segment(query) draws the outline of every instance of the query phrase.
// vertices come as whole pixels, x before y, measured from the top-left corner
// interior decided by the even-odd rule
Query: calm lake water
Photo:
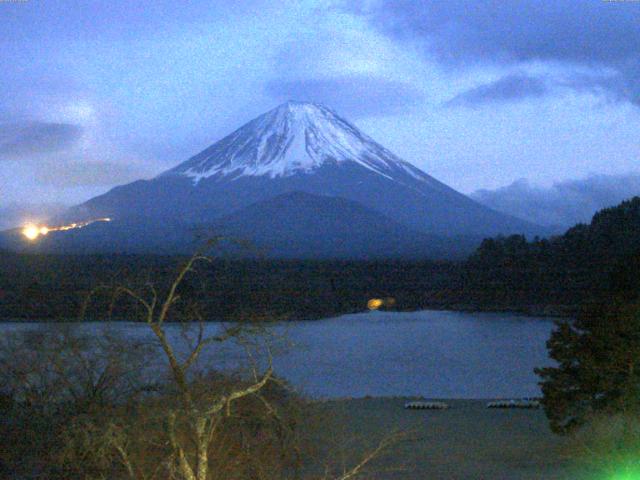
[[[276,372],[304,392],[315,397],[422,395],[428,398],[490,398],[536,396],[540,394],[533,368],[551,364],[544,345],[553,327],[552,319],[525,317],[505,314],[423,311],[406,313],[375,312],[349,315],[322,320],[279,324],[269,328],[277,340],[271,343],[282,344],[281,338],[287,337],[288,348],[277,346],[274,361]],[[246,361],[245,349],[237,345],[225,344],[203,356],[203,363],[228,368]],[[114,324],[94,323],[83,324],[78,328],[97,333],[102,327],[122,332],[131,337],[146,338],[150,332],[145,324],[119,322]],[[168,329],[173,340],[185,346],[182,328],[171,324]],[[3,323],[0,328],[4,332],[25,328],[37,328],[37,324]],[[208,333],[219,332],[223,326],[213,321],[205,326]]]

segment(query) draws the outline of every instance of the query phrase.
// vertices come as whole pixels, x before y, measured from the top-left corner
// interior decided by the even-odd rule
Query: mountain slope
[[[251,241],[254,246],[274,257],[285,258],[436,258],[462,257],[476,246],[480,239],[460,239],[461,247],[455,248],[448,239],[414,231],[355,202],[337,197],[323,197],[301,192],[290,192],[246,207],[220,219],[211,228],[211,232]]]
[[[15,251],[37,253],[131,253],[190,254],[200,246],[205,238],[222,236],[226,238],[213,253],[245,257],[260,256],[285,259],[416,259],[435,258],[462,259],[472,252],[483,239],[476,237],[462,237],[453,242],[448,238],[417,232],[355,202],[337,197],[324,197],[301,192],[289,192],[242,208],[211,223],[201,224],[189,224],[174,222],[165,223],[137,217],[129,217],[108,222],[97,222],[80,229],[65,231],[53,231],[33,242],[26,242],[20,229],[3,232],[0,236],[0,247]],[[235,241],[248,244],[245,248],[239,248]]]
[[[156,220],[139,217],[124,217],[108,222],[97,222],[83,228],[64,231],[53,231],[35,241],[27,241],[18,228],[0,232],[0,250],[4,249],[15,252],[34,253],[82,254],[106,253],[135,254],[153,253],[158,254],[192,253],[201,245],[202,241],[193,225],[176,222],[160,222]]]

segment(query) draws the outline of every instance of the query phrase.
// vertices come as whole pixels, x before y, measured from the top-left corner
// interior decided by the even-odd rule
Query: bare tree
[[[104,416],[115,405],[133,401],[147,388],[143,377],[149,351],[145,343],[124,338],[105,329],[96,332],[81,332],[78,325],[55,324],[33,328],[29,326],[6,335],[0,342],[0,395],[4,400],[0,417],[0,463],[4,462],[15,475],[31,475],[33,471],[41,471],[43,476],[53,478],[52,470],[58,465],[57,454],[65,443],[60,437],[78,418],[96,415]]]
[[[197,336],[187,355],[179,355],[169,338],[165,328],[174,306],[180,298],[178,291],[185,278],[199,262],[210,262],[203,249],[192,256],[179,271],[165,296],[161,298],[153,284],[148,282],[146,295],[126,286],[117,286],[113,291],[112,305],[122,296],[129,297],[142,307],[144,320],[154,334],[168,362],[172,383],[175,387],[177,404],[167,409],[165,421],[169,447],[169,456],[162,463],[173,477],[185,480],[205,480],[210,478],[210,453],[223,418],[231,416],[234,403],[248,396],[254,396],[264,401],[266,408],[272,408],[259,393],[274,377],[270,354],[267,367],[261,372],[254,363],[250,381],[239,382],[232,388],[224,392],[199,391],[189,375],[204,348],[209,345],[226,341],[239,335],[242,326],[230,328],[218,335],[205,335],[204,320],[195,308],[190,311],[197,321]],[[122,435],[115,434],[116,426],[110,425],[110,435],[106,437],[116,451],[131,480],[154,478],[155,471],[150,476],[146,469],[136,468]],[[212,240],[205,245],[207,250],[218,240]],[[157,473],[163,465],[158,465]]]
[[[41,430],[58,418],[54,443],[46,447],[51,452],[45,461],[54,463],[57,470],[47,474],[48,478],[120,479],[139,480],[171,479],[178,480],[259,480],[286,479],[349,480],[372,477],[367,467],[401,437],[396,434],[389,435],[356,459],[351,445],[350,461],[338,465],[332,460],[313,458],[310,446],[316,439],[301,434],[300,426],[312,410],[274,374],[270,342],[261,326],[244,321],[217,329],[208,329],[198,307],[182,296],[181,285],[200,265],[211,261],[203,249],[188,259],[161,293],[150,280],[142,288],[123,285],[98,287],[87,297],[87,307],[100,292],[108,292],[112,308],[125,297],[134,302],[157,345],[153,353],[167,360],[168,381],[154,382],[147,370],[150,356],[135,356],[133,345],[103,331],[92,341],[71,334],[31,340],[46,346],[35,356],[28,344],[17,342],[7,350],[22,353],[24,362],[13,362],[8,355],[1,369],[11,381],[5,385],[8,396],[27,406],[28,413],[35,404],[67,409],[68,415],[57,418],[55,413],[46,418]],[[233,374],[220,368],[200,369],[205,349],[233,340],[246,349],[246,367],[242,373]],[[178,339],[168,328],[168,322],[182,321],[182,336]],[[258,356],[253,353],[259,345],[261,349]],[[95,352],[96,341],[103,346]]]

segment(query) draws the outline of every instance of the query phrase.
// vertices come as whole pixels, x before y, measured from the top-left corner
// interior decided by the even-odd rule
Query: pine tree
[[[540,378],[543,395],[543,404],[552,429],[559,433],[565,433],[586,422],[595,413],[640,412],[640,301],[629,303],[613,301],[608,305],[599,304],[586,307],[575,321],[559,321],[547,344],[550,356],[557,362],[557,366],[535,369]]]

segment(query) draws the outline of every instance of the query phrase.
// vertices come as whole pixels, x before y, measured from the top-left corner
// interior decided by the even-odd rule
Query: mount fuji
[[[114,220],[107,225],[95,225],[60,235],[49,235],[38,248],[68,251],[164,251],[185,250],[194,246],[194,231],[203,230],[241,237],[281,257],[327,257],[440,256],[456,239],[477,240],[485,236],[515,233],[540,233],[536,226],[485,207],[440,182],[392,153],[327,107],[306,102],[288,102],[254,119],[193,157],[154,178],[123,185],[70,209],[56,221],[75,222],[108,216]]]

